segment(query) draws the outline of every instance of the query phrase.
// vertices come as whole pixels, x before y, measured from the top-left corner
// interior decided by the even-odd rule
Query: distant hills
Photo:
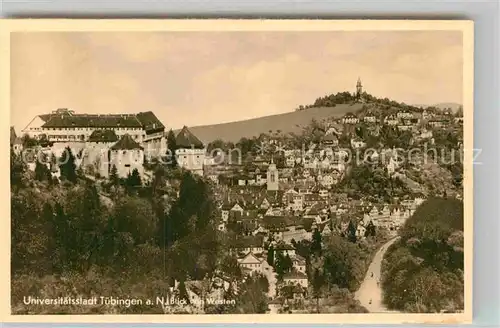
[[[462,105],[457,103],[437,103],[439,104],[427,105],[415,105],[413,106],[420,107],[424,107],[422,108],[431,107],[435,107],[441,109],[447,109],[449,108],[454,112],[458,111],[459,108],[463,106]]]
[[[313,119],[320,120],[333,117],[340,117],[349,112],[356,112],[362,108],[362,104],[357,103],[355,104],[340,104],[333,107],[314,107],[299,111],[290,112],[240,121],[211,125],[189,127],[190,131],[206,144],[217,139],[235,143],[243,137],[250,138],[254,136],[258,136],[262,133],[269,133],[270,129],[274,132],[279,130],[283,133],[297,133],[301,131],[303,127],[309,124]]]

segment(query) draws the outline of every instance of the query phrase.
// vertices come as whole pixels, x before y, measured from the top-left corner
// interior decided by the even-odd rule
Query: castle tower
[[[360,78],[358,77],[357,83],[356,86],[356,97],[359,98],[360,98],[363,92],[362,85]]]
[[[133,172],[136,168],[141,176],[143,176],[144,170],[143,166],[144,152],[143,147],[138,144],[129,134],[124,134],[116,143],[109,148],[109,172],[111,172],[112,166],[116,167],[118,176],[124,178]],[[101,164],[103,160],[106,163],[106,158],[101,158]]]
[[[278,170],[272,159],[271,158],[271,162],[268,168],[267,173],[267,190],[270,191],[275,191],[279,190],[279,179]]]
[[[206,149],[203,143],[202,143],[185,125],[182,130],[177,134],[176,139],[176,144],[177,148],[175,152],[176,159],[179,166],[192,172],[199,175],[203,175],[204,171],[203,172],[205,157]]]

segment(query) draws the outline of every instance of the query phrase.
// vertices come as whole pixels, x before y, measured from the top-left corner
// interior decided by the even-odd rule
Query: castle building
[[[60,115],[74,115],[74,111],[66,108],[60,108],[48,114],[43,114],[35,116],[25,128],[21,132],[28,135],[32,138],[39,139],[41,135],[45,133],[43,126],[46,123],[53,117],[51,116]]]
[[[85,153],[82,160],[82,165],[84,169],[88,170],[91,165],[94,171],[107,178],[110,172],[109,161],[109,150],[119,139],[113,130],[94,130],[85,144]]]
[[[279,175],[278,170],[275,163],[274,163],[272,159],[267,170],[267,190],[270,191],[278,191],[279,189]]]
[[[199,175],[203,175],[204,171],[203,172],[206,150],[204,145],[185,125],[181,130],[176,137],[176,146],[177,148],[175,152],[177,162],[179,166]]]
[[[119,139],[125,135],[129,135],[133,140],[145,148],[148,157],[161,155],[162,150],[166,149],[166,144],[164,136],[165,127],[151,111],[134,114],[77,114],[73,111],[65,108],[61,108],[49,114],[38,115],[21,131],[31,137],[39,139],[44,136],[50,141],[57,143],[86,143],[95,130],[112,130]]]

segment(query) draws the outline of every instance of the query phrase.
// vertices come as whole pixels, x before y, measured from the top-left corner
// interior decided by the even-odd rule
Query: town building
[[[389,115],[384,118],[384,123],[387,125],[394,126],[399,124],[399,119],[394,115]]]
[[[355,115],[351,113],[347,113],[347,114],[343,116],[342,121],[343,124],[355,124],[359,123],[359,118]]]
[[[279,173],[275,163],[274,162],[272,158],[271,161],[267,170],[267,190],[270,191],[278,191],[279,189]]]
[[[308,279],[306,274],[302,272],[298,271],[294,271],[287,273],[282,277],[285,284],[298,285],[299,285],[304,288],[308,288]]]
[[[376,123],[377,121],[377,119],[375,115],[371,112],[367,112],[363,118],[363,121],[366,123]]]
[[[258,258],[251,252],[250,251],[247,255],[240,259],[238,259],[238,264],[243,268],[249,269],[250,274],[251,273],[255,272],[259,273],[263,273],[263,260]]]
[[[413,118],[413,115],[411,111],[407,110],[401,110],[397,112],[396,117],[399,119],[409,119]]]

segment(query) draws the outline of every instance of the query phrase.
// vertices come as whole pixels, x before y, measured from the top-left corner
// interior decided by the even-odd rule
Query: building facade
[[[165,127],[151,111],[134,114],[77,114],[72,110],[61,108],[49,114],[38,115],[21,131],[35,139],[45,138],[54,143],[84,143],[89,142],[94,131],[112,130],[119,139],[126,134],[143,147],[148,157],[159,156],[166,150],[166,144],[164,135]]]

